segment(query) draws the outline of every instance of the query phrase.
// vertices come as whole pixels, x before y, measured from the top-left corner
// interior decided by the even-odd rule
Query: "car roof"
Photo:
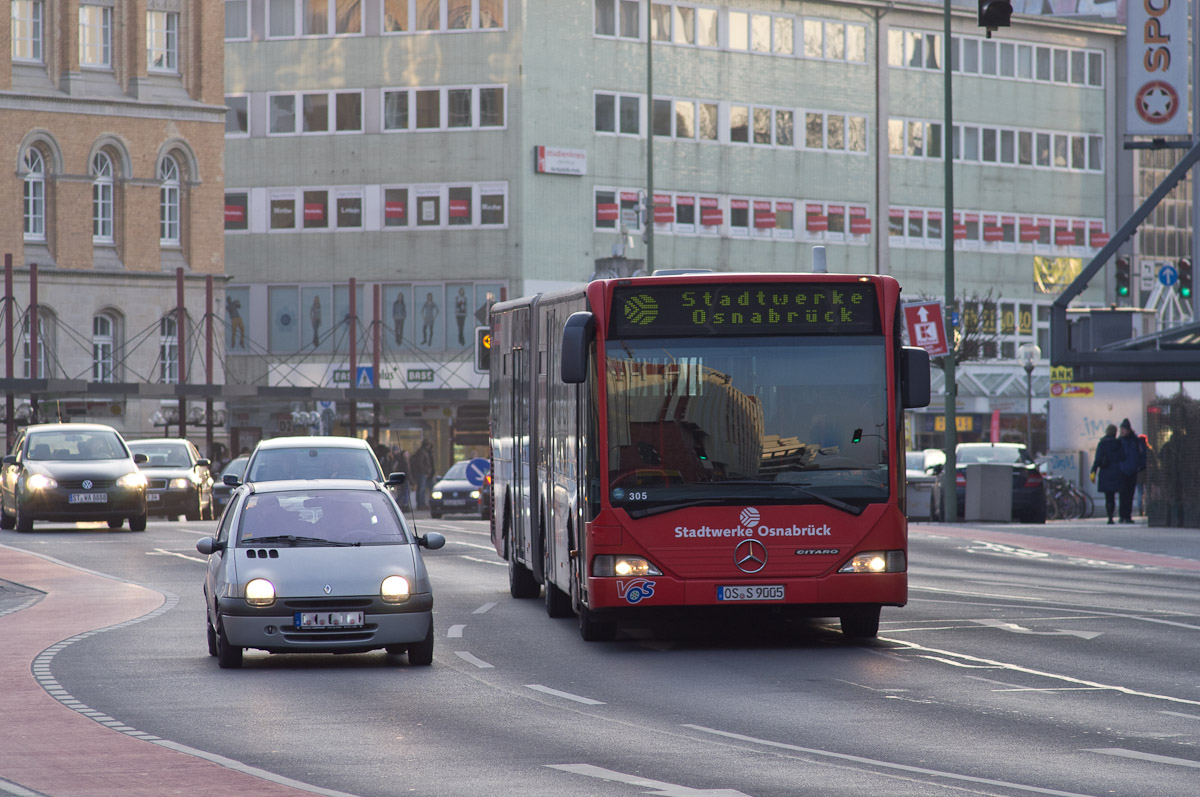
[[[958,444],[958,448],[983,448],[987,447],[1002,448],[1024,448],[1025,444],[1021,443],[1001,442],[977,442],[975,443],[962,443]]]
[[[128,445],[133,446],[142,444],[149,445],[167,444],[174,445],[187,445],[189,441],[182,438],[142,438],[144,439],[130,440],[126,441]]]
[[[27,432],[55,430],[78,431],[88,430],[91,431],[117,431],[114,427],[103,424],[87,423],[77,422],[75,423],[54,423],[36,424],[25,427]]]
[[[251,482],[243,486],[253,493],[273,493],[300,490],[323,490],[384,492],[383,486],[372,480],[350,479],[292,479],[286,480]]]
[[[310,448],[314,447],[337,448],[364,448],[369,451],[370,447],[364,439],[336,436],[295,436],[264,439],[257,444],[256,450],[262,450],[282,448]]]

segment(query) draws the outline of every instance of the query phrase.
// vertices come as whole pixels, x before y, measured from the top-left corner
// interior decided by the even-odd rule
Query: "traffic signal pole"
[[[943,135],[945,210],[943,226],[943,238],[945,258],[945,300],[948,309],[954,306],[955,298],[953,158],[953,137],[951,46],[951,0],[944,0],[943,62],[944,68],[944,112]],[[947,325],[948,351],[944,358],[945,428],[944,435],[945,463],[941,477],[944,500],[943,521],[950,522],[957,520],[956,477],[956,424],[955,329],[953,323]],[[947,225],[951,228],[948,235],[945,229]]]

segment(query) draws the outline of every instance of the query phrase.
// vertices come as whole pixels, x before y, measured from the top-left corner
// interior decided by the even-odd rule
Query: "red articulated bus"
[[[907,603],[907,524],[905,516],[904,409],[929,404],[929,363],[926,351],[902,346],[901,286],[888,275],[689,273],[594,281],[576,290],[506,301],[493,306],[490,381],[494,546],[508,564],[511,596],[544,599],[550,617],[577,616],[584,640],[612,639],[621,623],[639,624],[661,613],[728,607],[734,612],[767,607],[812,617],[838,617],[847,638],[876,637],[881,607]]]

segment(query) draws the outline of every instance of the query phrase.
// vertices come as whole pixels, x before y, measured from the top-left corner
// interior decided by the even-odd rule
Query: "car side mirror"
[[[222,482],[226,485],[232,487],[237,487],[242,483],[240,478],[235,474],[225,474],[222,478]]]
[[[135,453],[133,456],[133,460],[135,465],[139,465],[147,463],[149,459],[148,455],[141,453]]]
[[[196,543],[196,549],[201,553],[205,555],[210,555],[219,551],[223,551],[226,547],[224,543],[219,543],[212,536],[200,538]]]
[[[197,460],[196,465],[198,467],[210,467],[211,463],[209,459],[204,458]]]
[[[417,536],[418,544],[430,550],[434,550],[442,548],[446,541],[445,536],[437,532],[429,532],[422,536]]]
[[[386,483],[389,486],[400,486],[406,484],[406,474],[403,472],[393,472],[388,475]]]

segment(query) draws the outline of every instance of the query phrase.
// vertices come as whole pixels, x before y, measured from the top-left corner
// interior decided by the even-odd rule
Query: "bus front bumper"
[[[728,606],[785,607],[792,612],[812,607],[811,616],[837,616],[845,608],[873,606],[904,606],[907,602],[907,572],[893,573],[836,573],[817,578],[693,579],[686,582],[666,576],[625,577],[588,577],[588,605],[591,610],[705,606]]]

